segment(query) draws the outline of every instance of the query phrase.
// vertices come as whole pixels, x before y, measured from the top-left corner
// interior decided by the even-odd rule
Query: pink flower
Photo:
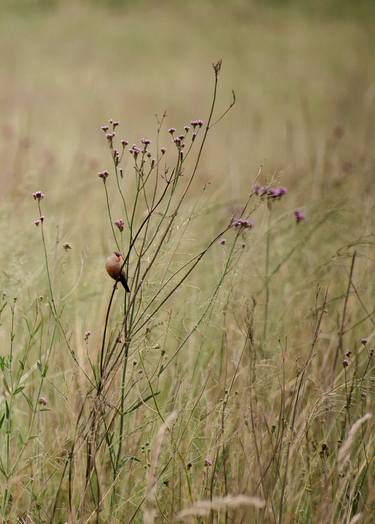
[[[122,232],[124,229],[125,222],[124,221],[122,218],[120,218],[114,221],[115,226],[116,225],[120,232]]]
[[[304,220],[305,218],[305,216],[303,212],[298,209],[294,210],[294,214],[293,212],[297,224]]]
[[[34,199],[34,200],[38,200],[39,201],[45,197],[45,194],[41,191],[37,191],[33,193],[32,194],[32,195]]]
[[[109,175],[108,171],[102,171],[97,174],[98,177],[103,179],[104,183]]]

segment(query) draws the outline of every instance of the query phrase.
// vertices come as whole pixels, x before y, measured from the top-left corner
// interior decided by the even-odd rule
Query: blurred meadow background
[[[0,319],[0,522],[73,522],[366,523],[375,522],[374,411],[375,255],[375,148],[375,7],[372,1],[261,1],[1,0],[0,9],[1,288]],[[115,248],[123,253],[131,294],[114,287],[104,268],[104,260]],[[215,77],[213,66],[222,58],[213,119],[209,120]],[[150,202],[165,189],[167,199],[155,210]],[[105,137],[113,128],[110,118],[118,122],[113,140]],[[113,222],[121,218],[125,222],[123,231]],[[122,156],[121,139],[129,142]]]

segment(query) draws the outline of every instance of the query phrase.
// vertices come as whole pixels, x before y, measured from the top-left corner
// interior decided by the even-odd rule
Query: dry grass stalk
[[[351,446],[354,440],[356,433],[365,422],[373,416],[369,413],[367,413],[355,422],[352,426],[349,432],[347,439],[345,440],[338,453],[338,465],[340,471],[344,468],[350,457],[350,452]]]
[[[166,431],[169,430],[170,426],[175,420],[177,416],[177,412],[171,412],[160,427],[155,437],[151,447],[150,466],[147,473],[146,480],[147,481],[145,493],[146,508],[144,512],[144,524],[153,524],[156,512],[154,505],[157,477],[156,473],[157,469],[158,461],[162,444]]]
[[[178,520],[182,520],[188,517],[197,516],[207,516],[212,510],[217,511],[226,508],[234,508],[242,506],[251,506],[260,509],[265,507],[265,503],[261,498],[244,495],[228,495],[224,497],[215,497],[211,500],[205,500],[196,502],[194,505],[179,512],[174,519]]]

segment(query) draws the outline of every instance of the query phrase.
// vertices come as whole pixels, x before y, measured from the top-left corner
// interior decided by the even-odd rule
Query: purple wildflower
[[[108,133],[107,132],[106,137],[110,145],[111,144],[112,146],[113,139],[116,135],[113,131],[112,133]]]
[[[133,154],[134,158],[137,158],[138,154],[142,151],[141,150],[136,144],[133,144],[129,151],[130,154]]]
[[[287,189],[284,187],[277,187],[275,188],[271,188],[267,190],[266,194],[268,198],[275,199],[279,199],[284,195],[287,193]]]
[[[39,201],[45,197],[45,194],[41,191],[37,191],[33,193],[32,194],[32,195],[34,199],[34,200],[38,200]]]
[[[193,127],[194,128],[198,126],[198,127],[202,127],[203,125],[203,120],[199,119],[197,119],[192,121],[191,120],[191,124]]]
[[[173,128],[169,128],[168,130],[168,134],[169,132],[172,136],[176,131],[176,129],[172,127]]]
[[[100,172],[96,175],[100,178],[105,182],[107,178],[109,175],[108,171],[104,171]]]
[[[204,465],[205,467],[209,467],[212,466],[212,460],[208,457],[207,456],[204,460]]]
[[[305,218],[305,216],[303,212],[298,209],[295,209],[293,213],[297,224],[304,220]]]
[[[116,225],[120,232],[122,232],[124,228],[124,226],[125,224],[123,219],[121,218],[114,220],[114,224]]]
[[[238,218],[232,220],[232,226],[236,228],[246,229],[251,228],[249,229],[253,228],[254,224],[248,219]]]
[[[223,238],[222,237],[219,241],[220,246],[221,245],[225,245],[226,244],[226,240]]]

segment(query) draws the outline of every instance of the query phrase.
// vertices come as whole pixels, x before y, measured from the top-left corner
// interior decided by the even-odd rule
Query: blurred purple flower
[[[284,195],[287,193],[287,189],[284,187],[277,187],[275,188],[271,188],[267,190],[266,194],[268,198],[275,199],[279,199]]]
[[[303,212],[298,209],[295,209],[293,213],[297,224],[304,220],[305,218],[305,216]]]
[[[32,195],[34,199],[34,200],[38,200],[39,201],[45,197],[45,194],[41,191],[37,191],[33,193],[32,194]]]
[[[120,232],[121,232],[125,229],[124,228],[125,223],[124,220],[121,218],[114,220],[114,224],[116,225]]]
[[[109,175],[108,171],[104,171],[100,172],[96,175],[100,178],[105,182],[107,178]]]
[[[232,220],[232,224],[231,225],[236,228],[246,229],[249,228],[253,228],[254,226],[253,222],[250,220],[248,219],[238,218]]]

